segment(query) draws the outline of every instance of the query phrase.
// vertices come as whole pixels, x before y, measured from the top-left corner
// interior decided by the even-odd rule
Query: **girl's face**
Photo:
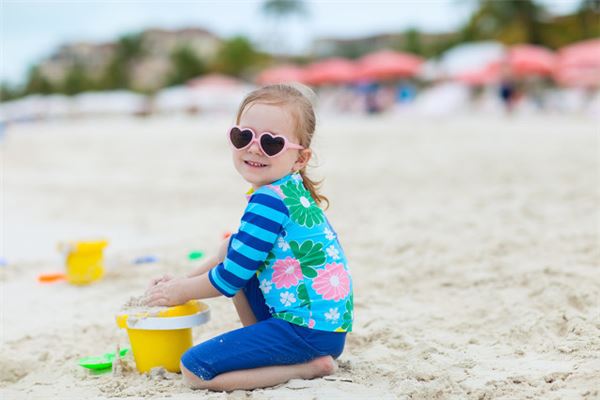
[[[251,184],[254,189],[273,182],[292,172],[298,171],[308,163],[311,155],[311,149],[287,149],[275,157],[269,158],[262,151],[257,143],[252,143],[249,147],[240,151],[232,149],[233,162],[236,169],[245,180]],[[283,136],[292,143],[298,144],[299,140],[294,134],[294,123],[293,118],[283,106],[257,103],[252,103],[244,110],[238,125],[245,128],[250,128],[258,135],[266,131],[276,135]]]

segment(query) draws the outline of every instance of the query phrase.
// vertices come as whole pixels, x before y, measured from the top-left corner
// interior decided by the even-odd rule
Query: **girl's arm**
[[[277,193],[261,188],[252,195],[247,206],[238,232],[231,236],[232,247],[228,246],[229,242],[223,243],[218,256],[224,262],[219,262],[215,267],[200,275],[163,282],[152,288],[147,293],[148,305],[173,305],[182,304],[191,299],[216,297],[221,294],[232,298],[252,277],[267,258],[269,251],[273,248],[284,223],[289,217],[288,209]],[[209,261],[195,272],[204,271]]]
[[[198,267],[191,271],[187,276],[189,278],[202,275],[206,273],[213,268],[219,264],[224,260],[226,255],[229,242],[229,237],[220,244],[217,254],[214,256],[209,258]]]

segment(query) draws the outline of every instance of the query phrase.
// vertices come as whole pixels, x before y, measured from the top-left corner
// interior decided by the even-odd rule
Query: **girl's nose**
[[[254,141],[248,148],[247,150],[252,153],[262,155],[262,152],[257,141]]]

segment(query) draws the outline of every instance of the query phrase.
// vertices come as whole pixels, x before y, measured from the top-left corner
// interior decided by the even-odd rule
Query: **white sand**
[[[185,257],[190,250],[215,248],[223,232],[235,229],[244,205],[245,185],[232,168],[223,132],[231,121],[200,119],[98,120],[31,124],[12,127],[0,145],[3,170],[3,253],[10,265],[0,268],[2,287],[2,350],[0,356],[0,396],[5,399],[144,397],[183,399],[308,399],[526,399],[600,399],[600,332],[599,167],[598,126],[585,118],[536,117],[434,120],[323,117],[315,146],[321,165],[316,174],[327,178],[324,190],[333,202],[328,214],[342,239],[355,279],[356,325],[334,376],[310,381],[295,380],[272,389],[232,393],[193,392],[182,385],[179,375],[156,372],[147,376],[125,370],[120,374],[93,375],[76,365],[79,357],[102,354],[128,344],[126,334],[115,326],[114,316],[129,297],[141,294],[151,278],[166,273],[183,274],[192,267]],[[107,236],[107,277],[88,287],[73,287],[64,282],[46,285],[36,283],[37,273],[63,270],[55,248],[57,240]],[[228,299],[210,299],[213,321],[194,330],[195,344],[240,325]],[[157,255],[160,263],[136,266],[130,261],[142,255]]]

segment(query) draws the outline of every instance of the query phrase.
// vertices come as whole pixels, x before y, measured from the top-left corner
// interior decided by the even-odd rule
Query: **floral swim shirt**
[[[231,236],[228,251],[224,261],[209,271],[210,282],[226,297],[233,297],[255,274],[258,278],[261,290],[273,316],[298,325],[325,331],[348,332],[352,331],[353,315],[353,285],[346,258],[335,231],[304,185],[300,174],[294,173],[261,187],[251,194],[238,231]]]

